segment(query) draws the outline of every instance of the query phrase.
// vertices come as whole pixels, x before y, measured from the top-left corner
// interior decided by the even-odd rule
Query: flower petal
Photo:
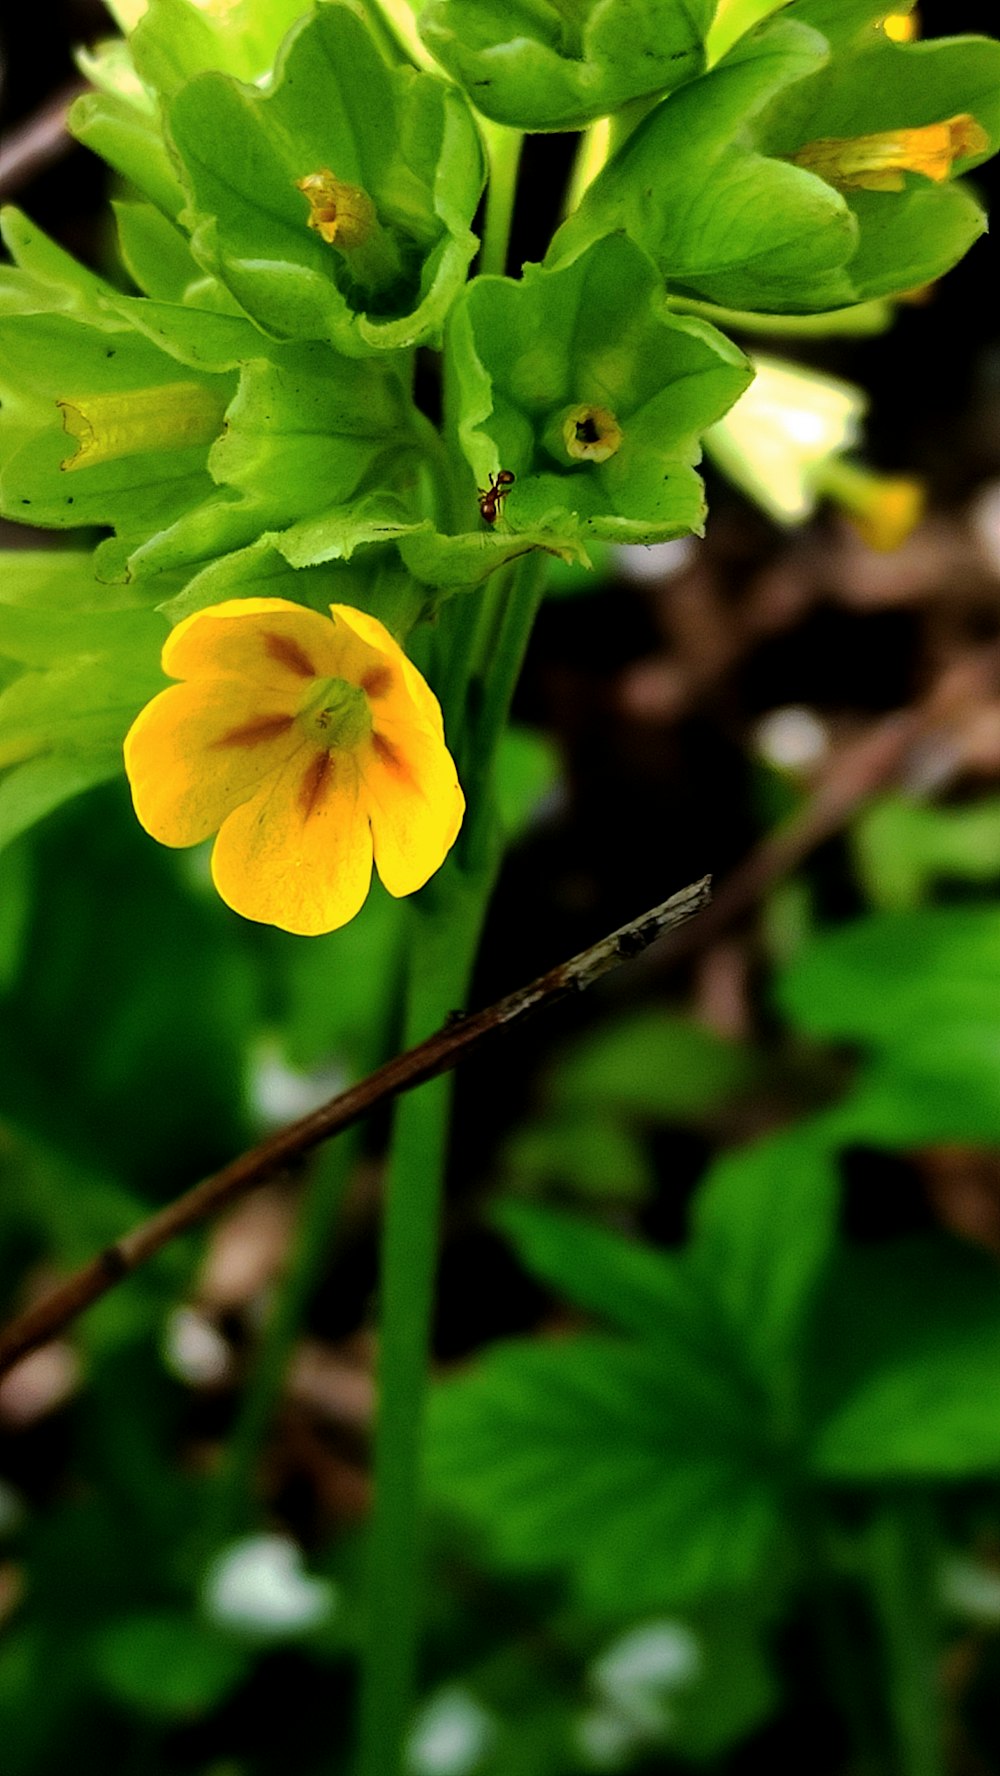
[[[339,650],[338,674],[367,691],[377,727],[385,721],[412,720],[414,711],[442,737],[444,729],[440,705],[424,679],[383,624],[368,614],[345,605],[332,605],[330,609],[337,631]]]
[[[124,741],[125,764],[137,817],[147,832],[164,845],[180,847],[196,844],[217,830],[224,819],[256,793],[263,780],[277,773],[288,758],[308,743],[294,721],[294,696],[266,687],[218,679],[172,686],[159,694],[139,713]]]
[[[377,717],[371,742],[359,757],[372,832],[376,867],[387,892],[398,898],[418,890],[443,863],[461,827],[465,803],[452,758],[438,733],[410,718],[407,722],[385,722]]]
[[[283,689],[296,688],[300,693],[310,678],[340,675],[336,632],[326,617],[292,601],[274,598],[233,599],[195,613],[178,624],[164,644],[162,667],[172,677],[183,679],[212,676],[242,679]]]
[[[251,800],[228,816],[222,826],[212,856],[213,881],[223,900],[241,916],[303,935],[317,935],[343,926],[361,909],[371,882],[372,836],[353,754],[329,754],[310,745],[298,752]]]

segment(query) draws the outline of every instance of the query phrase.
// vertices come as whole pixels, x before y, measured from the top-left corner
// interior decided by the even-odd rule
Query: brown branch
[[[821,844],[843,831],[853,817],[876,796],[904,780],[921,747],[937,737],[946,743],[972,709],[995,690],[1000,669],[1000,646],[991,644],[951,663],[918,704],[875,721],[854,740],[835,753],[803,806],[773,831],[763,837],[712,895],[712,903],[695,928],[674,931],[650,959],[650,967],[658,972],[702,950],[759,901],[769,889],[793,871]]]
[[[61,89],[25,121],[8,131],[6,140],[0,149],[0,196],[6,201],[36,176],[77,146],[66,127],[67,113],[73,101],[88,89],[82,82],[73,82]]]
[[[420,1044],[393,1059],[364,1080],[245,1153],[125,1234],[7,1326],[0,1336],[0,1377],[29,1351],[53,1338],[82,1312],[171,1241],[216,1214],[327,1139],[359,1121],[379,1105],[451,1069],[495,1032],[514,1026],[533,1011],[581,991],[612,968],[641,954],[649,945],[699,912],[711,899],[707,876],[489,1008],[453,1021]]]

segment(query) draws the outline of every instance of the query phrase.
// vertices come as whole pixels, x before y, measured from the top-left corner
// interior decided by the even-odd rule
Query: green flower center
[[[355,748],[369,736],[372,730],[372,720],[367,696],[362,689],[339,678],[329,678],[318,681],[308,701],[299,712],[299,723],[312,738],[329,751]]]

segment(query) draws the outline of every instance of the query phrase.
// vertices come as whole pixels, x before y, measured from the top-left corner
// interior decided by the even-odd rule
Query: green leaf
[[[976,1250],[940,1239],[897,1243],[846,1255],[830,1281],[812,1356],[816,1397],[822,1414],[812,1459],[816,1472],[829,1481],[873,1483],[899,1479],[956,1479],[1000,1470],[1000,1392],[995,1385],[1000,1358],[1000,1283],[993,1260]]]
[[[852,827],[851,840],[857,869],[868,900],[883,910],[905,910],[917,907],[940,878],[982,882],[994,882],[1000,874],[1000,798],[987,798],[967,805],[939,808],[898,795],[882,797],[861,814]]]
[[[680,8],[671,0],[589,0],[582,6],[567,6],[556,0],[510,0],[501,8],[486,0],[432,0],[420,14],[420,33],[429,50],[467,91],[480,111],[497,121],[527,130],[570,130],[615,110],[632,100],[672,90],[699,73],[705,65],[704,44],[714,9],[714,0],[689,0]]]
[[[857,226],[843,197],[814,176],[781,160],[763,158],[751,145],[748,132],[753,119],[779,91],[812,73],[827,59],[826,41],[806,27],[779,20],[751,34],[712,72],[670,97],[644,120],[587,191],[579,208],[555,235],[547,263],[561,263],[596,237],[622,227],[651,254],[672,288],[734,309],[837,309],[857,299],[844,269],[857,247]]]
[[[171,98],[186,81],[210,69],[223,71],[245,82],[255,82],[272,69],[281,40],[303,13],[302,0],[232,0],[211,12],[190,0],[152,0],[128,40],[136,67],[142,79],[164,98]]]
[[[262,357],[246,366],[227,416],[226,430],[213,447],[208,460],[213,478],[257,502],[267,528],[290,524],[311,509],[347,504],[365,481],[376,481],[390,489],[412,471],[413,457],[419,452],[418,415],[393,370],[380,361],[340,359],[318,344],[282,348],[274,361]]]
[[[207,859],[181,858],[150,840],[137,823],[121,780],[60,811],[35,834],[36,888],[26,960],[0,1011],[0,1114],[42,1134],[44,1141],[155,1199],[175,1191],[177,1178],[199,1177],[245,1145],[250,1133],[245,1094],[246,1038],[261,1016],[255,937],[217,901],[208,878]],[[70,1030],[85,1031],[86,1041],[67,1043]],[[77,1213],[64,1212],[67,1229],[77,1229]],[[50,1085],[56,1069],[61,1083],[56,1099]],[[199,860],[205,880],[195,882]]]
[[[647,256],[621,235],[598,241],[572,263],[553,270],[527,265],[520,280],[484,276],[471,282],[456,305],[448,345],[459,442],[480,487],[502,468],[517,476],[504,501],[498,532],[561,546],[597,538],[650,543],[701,529],[704,509],[702,484],[692,466],[700,457],[700,436],[740,394],[752,375],[745,359],[731,343],[704,323],[669,313],[657,273]],[[604,441],[588,456],[594,432]]]
[[[588,1309],[613,1328],[650,1340],[664,1339],[681,1348],[703,1346],[712,1310],[697,1278],[693,1279],[685,1262],[675,1254],[664,1253],[600,1227],[578,1215],[507,1200],[494,1208],[492,1219],[514,1243],[523,1262],[573,1303]]]
[[[128,273],[151,301],[135,301],[110,291],[110,298],[117,311],[169,353],[198,366],[224,371],[262,351],[262,336],[244,319],[234,298],[217,279],[207,277],[192,255],[186,234],[152,204],[136,200],[113,200],[120,252]],[[238,323],[227,327],[212,316],[217,312],[239,317]],[[181,304],[189,304],[197,311],[193,316],[176,312]]]
[[[102,653],[45,671],[26,672],[0,693],[0,764],[18,763],[23,758],[55,752],[86,756],[113,751],[117,757],[123,736],[139,708],[166,683],[159,668],[159,656],[165,634],[161,618],[149,612],[147,633],[140,646],[128,641],[119,649],[111,645]]]
[[[469,229],[483,185],[483,156],[472,116],[458,91],[431,75],[388,65],[365,22],[342,0],[330,0],[290,37],[271,90],[264,93],[219,74],[202,74],[181,89],[170,107],[170,128],[189,190],[188,222],[196,258],[226,284],[248,314],[270,333],[287,338],[324,339],[351,355],[401,349],[437,337],[477,245]],[[296,181],[324,170],[369,194],[386,251],[399,257],[399,273],[380,289],[356,282],[352,258],[309,229],[309,205]]]
[[[520,725],[509,725],[502,735],[497,759],[495,784],[499,816],[509,842],[513,842],[530,826],[540,804],[553,792],[560,779],[560,762],[553,743],[541,733]]]
[[[157,119],[142,106],[111,93],[84,93],[70,108],[67,125],[75,139],[99,155],[119,174],[169,218],[176,220],[184,205],[185,195],[168,152]]]
[[[74,551],[38,551],[0,552],[0,655],[26,668],[0,691],[0,765],[12,767],[0,781],[0,846],[7,843],[62,802],[122,771],[121,743],[128,726],[144,702],[164,684],[158,658],[167,632],[161,615],[137,604],[133,589],[103,586],[94,579],[92,558]]]
[[[805,1123],[717,1160],[699,1187],[694,1203],[690,1257],[705,1290],[716,1298],[736,1345],[768,1389],[786,1398],[795,1385],[800,1345],[818,1287],[834,1251],[839,1203],[839,1179],[828,1136],[822,1128]]]
[[[275,957],[282,1046],[290,1066],[307,1070],[334,1062],[348,1065],[352,1077],[359,1077],[375,1062],[372,1053],[373,1034],[387,1017],[396,988],[405,916],[405,904],[387,895],[376,881],[359,915],[344,927],[304,945],[285,934],[267,934]]]
[[[218,1705],[247,1674],[253,1662],[251,1653],[200,1622],[187,1612],[165,1610],[126,1616],[104,1627],[94,1638],[91,1650],[99,1682],[115,1699],[146,1718],[171,1721],[197,1718]]]
[[[970,171],[1000,147],[1000,43],[979,37],[901,45],[870,31],[834,56],[824,70],[778,96],[754,129],[756,145],[764,153],[791,157],[818,140],[847,139],[936,123],[969,113],[986,132],[987,146],[955,163],[960,171]],[[844,196],[859,226],[858,247],[848,269],[856,300],[870,300],[930,281],[952,268],[986,227],[985,216],[972,195],[962,186],[934,183],[918,173],[909,173],[902,192],[845,189]]]
[[[687,1120],[715,1108],[750,1082],[751,1068],[748,1053],[689,1019],[657,1010],[639,1011],[577,1041],[557,1064],[550,1077],[548,1091],[553,1104],[577,1114],[586,1107],[598,1104],[606,1111],[658,1121]]]
[[[33,859],[27,844],[8,849],[0,876],[0,992],[5,992],[21,967],[30,919],[34,881]],[[0,827],[2,822],[3,784],[0,782]]]
[[[653,1167],[644,1143],[632,1128],[618,1124],[605,1111],[580,1109],[572,1113],[548,1112],[517,1129],[504,1146],[501,1165],[506,1188],[519,1193],[569,1192],[585,1198],[639,1203],[650,1195],[654,1180]]]
[[[760,1582],[780,1531],[780,1504],[756,1446],[754,1415],[707,1373],[680,1366],[670,1346],[637,1347],[596,1335],[549,1343],[516,1342],[495,1347],[475,1370],[438,1388],[432,1403],[428,1470],[435,1494],[474,1522],[498,1563],[522,1571],[567,1571],[587,1607],[615,1612],[681,1605]]]
[[[3,449],[0,510],[17,521],[62,528],[108,524],[132,540],[157,531],[212,487],[206,468],[207,438],[221,426],[232,383],[185,369],[115,318],[97,314],[85,320],[58,311],[46,288],[42,294],[24,272],[0,269],[0,393],[0,443]],[[101,446],[92,452],[67,432],[75,411],[91,419]],[[194,416],[193,443],[183,442],[186,409]],[[179,428],[180,441],[170,441]]]
[[[924,1038],[944,1048],[943,1032],[974,1024],[1000,1031],[1000,907],[937,908],[875,915],[823,933],[804,948],[777,981],[777,999],[785,1013],[812,1035],[850,1039],[898,1050]]]
[[[840,308],[903,291],[944,272],[959,259],[986,224],[976,200],[961,187],[932,183],[920,173],[906,174],[903,192],[839,189],[792,161],[812,143],[920,126],[970,112],[986,131],[989,146],[959,163],[967,171],[1000,146],[1000,44],[977,38],[903,46],[870,32],[850,37],[831,57],[827,40],[809,27],[811,8],[794,8],[789,15],[751,33],[708,75],[671,96],[646,118],[587,191],[579,210],[557,231],[548,261],[560,261],[600,234],[622,226],[652,254],[674,290],[735,309],[804,313]]]
[[[35,757],[7,771],[0,779],[0,848],[5,847],[65,802],[90,789],[119,775],[122,768],[120,754],[109,749],[86,755],[53,754]]]
[[[788,16],[821,32],[836,49],[851,45],[860,35],[869,34],[874,22],[886,16],[881,0],[797,0],[789,10]],[[906,11],[908,6],[902,5],[899,10]]]

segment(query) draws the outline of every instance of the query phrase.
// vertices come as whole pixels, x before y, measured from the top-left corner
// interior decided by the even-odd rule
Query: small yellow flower
[[[886,35],[894,42],[905,43],[915,40],[919,35],[919,21],[916,15],[912,13],[897,12],[887,15],[882,22],[882,27]]]
[[[842,190],[859,189],[898,193],[905,188],[904,172],[918,173],[939,184],[950,177],[954,160],[984,153],[989,147],[989,135],[971,114],[960,114],[942,122],[913,128],[903,128],[850,138],[823,138],[807,144],[792,157],[795,163]]]
[[[163,669],[182,682],[161,692],[140,713],[125,739],[125,761],[138,820],[155,839],[174,848],[193,845],[218,832],[212,856],[212,876],[223,901],[245,917],[307,936],[344,925],[359,911],[369,890],[373,860],[386,890],[398,897],[417,891],[441,865],[460,830],[465,803],[444,737],[440,705],[420,674],[379,620],[344,605],[332,605],[330,618],[281,598],[229,600],[181,621],[164,645]]]
[[[336,242],[346,250],[365,244],[377,226],[375,207],[369,194],[362,188],[338,179],[329,169],[320,169],[296,181],[297,187],[306,197],[310,206],[308,226],[317,231],[328,244]]]
[[[835,461],[826,464],[816,483],[818,489],[837,503],[857,533],[868,547],[879,552],[891,552],[902,546],[923,519],[927,503],[925,483],[914,477],[882,475],[853,462]]]

